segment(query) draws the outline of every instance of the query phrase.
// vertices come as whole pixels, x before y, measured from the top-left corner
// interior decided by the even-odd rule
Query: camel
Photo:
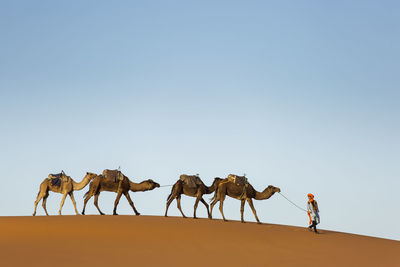
[[[78,183],[76,182],[70,177],[66,175],[63,172],[57,176],[51,175],[43,181],[40,185],[40,190],[34,203],[34,211],[33,216],[37,215],[36,214],[37,206],[41,199],[43,198],[42,206],[47,216],[49,215],[46,208],[46,202],[49,195],[49,191],[63,194],[63,198],[62,198],[59,210],[59,215],[61,215],[61,212],[66,196],[69,195],[73,203],[76,214],[79,215],[79,212],[77,211],[76,204],[73,194],[73,191],[77,191],[83,189],[93,178],[97,176],[97,174],[88,172],[86,174],[82,181]],[[57,183],[53,183],[51,177],[58,177]]]
[[[261,223],[256,213],[253,203],[252,199],[260,200],[269,199],[275,192],[280,192],[280,188],[270,185],[262,192],[257,191],[248,183],[245,185],[239,185],[225,178],[219,185],[212,199],[211,208],[211,217],[212,215],[213,207],[219,200],[220,202],[219,209],[222,215],[224,221],[227,221],[224,215],[223,210],[223,203],[225,199],[226,195],[241,201],[241,210],[240,208],[241,216],[241,222],[243,223],[245,222],[243,217],[245,201],[247,201],[251,208],[256,219],[257,223]]]
[[[196,187],[190,187],[186,184],[180,179],[173,186],[171,192],[167,199],[165,216],[166,218],[169,206],[174,199],[178,200],[177,201],[177,206],[183,217],[186,218],[181,208],[180,199],[181,201],[181,195],[184,194],[193,197],[197,197],[194,206],[194,214],[193,218],[197,218],[196,216],[196,212],[199,201],[203,203],[207,209],[208,217],[211,218],[211,215],[209,210],[209,206],[206,202],[202,197],[205,194],[209,194],[214,192],[218,186],[218,185],[222,179],[217,177],[213,180],[213,184],[209,187],[205,185],[200,179],[200,184],[196,184]]]
[[[121,180],[109,178],[102,175],[100,175],[91,182],[89,187],[89,191],[85,193],[84,198],[84,206],[82,211],[82,215],[84,215],[87,202],[94,194],[94,204],[101,215],[105,215],[100,209],[98,205],[98,199],[101,192],[104,191],[116,192],[117,196],[114,204],[113,215],[118,215],[116,211],[117,210],[117,206],[122,195],[123,194],[126,198],[133,209],[136,215],[141,215],[136,209],[131,199],[129,193],[129,189],[133,192],[153,190],[153,189],[161,186],[159,184],[150,179],[144,181],[140,183],[135,183],[131,181],[124,174]]]

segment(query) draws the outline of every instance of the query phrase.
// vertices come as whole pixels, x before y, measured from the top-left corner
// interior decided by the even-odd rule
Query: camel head
[[[85,178],[88,178],[90,180],[95,179],[93,178],[97,177],[97,174],[89,172],[87,172],[85,176]]]
[[[148,189],[151,190],[155,188],[160,187],[160,185],[152,180],[153,179],[147,179],[149,180],[144,181],[148,183],[150,188]]]
[[[213,183],[211,187],[216,186],[217,188],[219,184],[223,179],[219,177],[215,177]]]
[[[281,191],[280,188],[272,186],[273,185],[269,185],[267,188],[267,190],[273,192],[274,193],[278,192],[279,193]]]

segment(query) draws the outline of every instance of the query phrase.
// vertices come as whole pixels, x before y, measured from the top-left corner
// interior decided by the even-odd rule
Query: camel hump
[[[227,179],[232,182],[238,185],[244,186],[244,185],[248,184],[247,178],[244,176],[240,176],[233,174],[229,174]]]
[[[56,178],[60,178],[64,176],[66,174],[62,171],[61,173],[51,174],[48,175],[48,178],[52,179]]]
[[[123,180],[124,176],[121,171],[117,170],[113,170],[105,169],[102,174],[106,179],[110,179],[115,181],[116,182],[122,180]]]
[[[203,184],[199,176],[197,175],[189,175],[183,174],[180,176],[180,180],[189,187],[191,188],[195,188],[199,185]]]
[[[50,179],[51,183],[51,185],[56,187],[60,186],[62,182],[66,182],[69,181],[70,177],[68,176],[62,171],[61,173],[51,174],[48,175],[48,179]]]

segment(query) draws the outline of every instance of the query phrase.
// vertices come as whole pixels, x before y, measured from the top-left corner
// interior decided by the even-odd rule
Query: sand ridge
[[[114,216],[104,216],[96,215],[76,216],[0,217],[0,248],[1,266],[84,266],[124,266],[128,265],[147,266],[257,266],[308,266],[316,264],[323,266],[400,266],[400,242],[392,240],[321,230],[321,234],[315,235],[304,228],[271,224],[241,223],[236,221],[224,222],[220,220],[198,219],[185,219],[177,217],[139,216],[124,215]]]

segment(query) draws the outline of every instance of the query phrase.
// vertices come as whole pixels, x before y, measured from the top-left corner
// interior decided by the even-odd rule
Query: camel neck
[[[85,176],[82,180],[82,181],[78,183],[76,182],[72,179],[70,180],[72,180],[73,188],[75,191],[83,189],[89,182],[91,180],[87,177],[89,176]]]
[[[270,189],[266,188],[263,192],[254,191],[256,192],[255,194],[255,198],[256,200],[260,200],[269,199],[275,192]]]
[[[214,182],[212,185],[208,187],[207,185],[206,188],[206,193],[209,194],[213,193],[214,192],[216,188],[216,184]]]
[[[141,191],[145,191],[149,190],[149,187],[147,183],[146,182],[136,183],[135,183],[131,181],[129,181],[130,189],[130,190],[134,192]]]

